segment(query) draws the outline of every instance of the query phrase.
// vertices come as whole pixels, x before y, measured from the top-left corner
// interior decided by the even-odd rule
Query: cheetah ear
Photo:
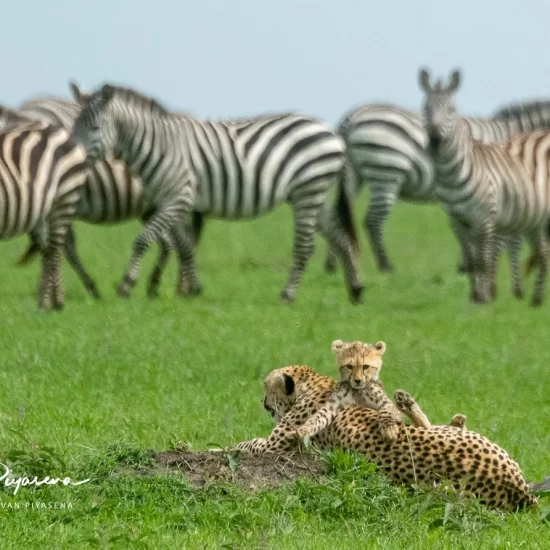
[[[378,352],[379,350],[379,354],[382,355],[384,354],[386,350],[386,346],[385,342],[381,341],[379,341],[375,344],[375,348]]]
[[[340,352],[344,345],[344,342],[341,340],[336,340],[332,342],[332,351],[335,353]]]
[[[295,383],[292,377],[286,374],[283,374],[284,383],[285,391],[287,395],[291,395],[295,390]]]

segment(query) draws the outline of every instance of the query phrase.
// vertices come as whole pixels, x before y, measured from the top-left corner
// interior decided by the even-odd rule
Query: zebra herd
[[[294,243],[292,267],[281,296],[284,301],[293,301],[313,248],[315,232],[319,231],[330,245],[325,267],[332,272],[338,259],[342,262],[350,300],[358,303],[364,286],[359,276],[357,239],[354,230],[351,202],[365,182],[370,188],[370,201],[364,224],[380,270],[393,269],[383,243],[383,225],[398,197],[417,202],[439,201],[446,209],[463,254],[459,269],[470,274],[472,301],[483,303],[495,298],[496,260],[503,247],[509,246],[515,295],[520,296],[519,253],[523,237],[529,240],[539,269],[533,303],[542,304],[549,252],[550,192],[550,101],[510,105],[488,119],[459,117],[452,98],[460,83],[460,74],[455,70],[448,85],[431,84],[427,71],[420,71],[420,85],[425,94],[424,113],[416,114],[392,105],[362,105],[345,116],[336,131],[319,120],[294,113],[287,113],[221,121],[203,120],[181,113],[168,111],[160,103],[132,89],[106,84],[89,95],[70,83],[73,100],[45,96],[26,101],[15,110],[0,107],[0,236],[5,239],[27,233],[31,244],[19,261],[24,264],[39,252],[43,261],[38,307],[59,309],[64,305],[59,265],[63,252],[91,295],[99,298],[96,284],[79,259],[72,223],[75,219],[97,224],[113,224],[138,217],[144,225],[134,242],[132,257],[117,292],[128,297],[137,280],[143,255],[157,241],[161,253],[149,280],[148,294],[155,297],[171,251],[176,250],[179,262],[178,295],[189,296],[202,292],[194,261],[204,216],[234,220],[258,217],[286,201],[294,214]],[[336,205],[328,205],[328,193],[335,186],[339,195]]]

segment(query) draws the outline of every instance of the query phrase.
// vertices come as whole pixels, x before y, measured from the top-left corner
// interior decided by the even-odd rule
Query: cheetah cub
[[[331,424],[338,411],[348,405],[355,404],[370,408],[378,411],[378,423],[381,434],[385,441],[391,443],[397,438],[402,422],[401,413],[384,392],[381,384],[378,380],[380,370],[382,366],[382,356],[386,349],[386,344],[380,341],[375,344],[356,342],[345,343],[339,339],[332,343],[332,351],[335,353],[340,374],[340,379],[326,404],[316,414],[309,418],[303,426],[298,429],[298,434],[307,446],[312,437]],[[415,402],[411,417],[416,424],[426,427],[430,427],[430,423]],[[413,418],[414,414],[418,416],[417,420]]]

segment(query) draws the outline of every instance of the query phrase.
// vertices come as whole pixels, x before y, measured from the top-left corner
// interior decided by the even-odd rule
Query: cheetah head
[[[268,373],[264,380],[264,394],[263,405],[267,412],[271,414],[276,423],[292,408],[296,400],[295,382],[292,376],[282,371],[282,369],[278,369]]]
[[[364,388],[369,381],[374,380],[378,380],[379,373],[382,365],[382,356],[386,349],[386,344],[381,341],[374,344],[359,342],[345,342],[337,340],[332,343],[332,351],[336,354],[337,363],[340,373],[340,377],[342,381],[349,381],[352,387],[358,389]]]

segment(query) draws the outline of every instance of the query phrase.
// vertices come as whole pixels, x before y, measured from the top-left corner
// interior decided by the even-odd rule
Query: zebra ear
[[[427,93],[431,93],[429,92],[433,91],[429,81],[430,81],[430,77],[428,71],[425,69],[421,69],[419,72],[419,84],[422,90],[426,92]]]
[[[459,70],[454,70],[451,76],[449,85],[447,88],[447,92],[452,93],[458,89],[460,85],[461,79],[461,74]]]
[[[101,99],[103,103],[105,103],[109,101],[114,95],[115,89],[112,85],[108,84],[106,84],[101,88],[100,95]]]
[[[69,81],[69,87],[71,94],[76,102],[81,104],[82,102],[82,94],[80,89],[77,84],[73,81]]]

